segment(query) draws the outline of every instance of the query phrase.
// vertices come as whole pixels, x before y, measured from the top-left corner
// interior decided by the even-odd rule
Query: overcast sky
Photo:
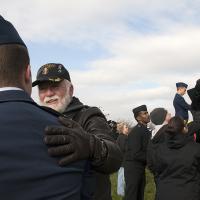
[[[200,0],[96,0],[11,0],[0,0],[0,14],[6,19],[12,22],[27,45],[30,55],[34,81],[37,71],[40,66],[49,62],[54,62],[61,63],[69,70],[75,89],[75,96],[77,96],[86,104],[100,107],[105,114],[109,114],[108,118],[116,120],[120,119],[133,120],[132,108],[143,104],[147,105],[149,111],[156,107],[164,107],[174,114],[173,103],[173,98],[176,92],[175,83],[181,81],[188,83],[189,88],[194,87],[196,81],[200,76],[200,11]],[[34,89],[32,97],[37,101],[37,90]],[[189,97],[185,94],[185,99],[190,103]]]

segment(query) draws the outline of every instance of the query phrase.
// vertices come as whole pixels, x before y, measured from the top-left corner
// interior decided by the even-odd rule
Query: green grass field
[[[155,190],[155,186],[152,174],[147,170],[146,171],[146,179],[145,196],[145,200],[154,200]],[[118,196],[117,193],[117,173],[116,173],[112,175],[111,175],[112,191],[112,196],[113,200],[122,200],[122,197]]]

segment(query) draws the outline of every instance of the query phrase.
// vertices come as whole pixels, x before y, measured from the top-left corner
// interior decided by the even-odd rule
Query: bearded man
[[[51,108],[63,114],[65,117],[74,121],[73,129],[55,127],[46,131],[45,143],[49,146],[49,152],[51,156],[57,156],[61,159],[59,163],[62,167],[77,160],[88,159],[91,161],[91,167],[95,170],[96,184],[96,188],[94,196],[94,200],[111,200],[111,186],[109,178],[109,174],[118,170],[122,161],[122,154],[119,147],[111,136],[111,130],[103,113],[96,107],[90,107],[80,102],[79,99],[73,96],[74,88],[68,71],[62,64],[54,63],[49,63],[42,66],[37,73],[37,80],[32,85],[34,86],[38,85],[39,98],[41,105]],[[63,136],[65,137],[66,145],[62,141]]]

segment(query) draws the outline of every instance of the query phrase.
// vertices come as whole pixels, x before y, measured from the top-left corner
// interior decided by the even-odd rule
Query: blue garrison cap
[[[187,88],[189,86],[185,83],[181,82],[177,82],[176,85],[177,89],[179,87],[183,87]]]
[[[0,45],[13,44],[17,44],[22,45],[26,47],[25,43],[23,41],[19,35],[17,31],[11,23],[7,21],[0,15]]]

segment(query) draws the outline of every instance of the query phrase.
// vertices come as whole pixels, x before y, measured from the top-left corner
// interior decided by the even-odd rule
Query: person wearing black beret
[[[125,193],[125,200],[144,200],[145,174],[146,160],[147,146],[149,141],[151,137],[151,133],[147,127],[147,125],[150,121],[150,118],[147,109],[146,105],[142,105],[133,109],[133,113],[135,118],[138,123],[137,124],[130,132],[128,136],[127,152],[125,154],[124,169],[126,186]]]
[[[89,161],[84,159],[69,164],[64,169],[57,165],[58,159],[49,156],[47,147],[44,143],[44,130],[47,125],[54,125],[64,128],[59,121],[60,114],[46,109],[36,104],[30,96],[32,89],[32,81],[29,55],[27,47],[12,24],[0,16],[0,114],[0,170],[1,174],[0,183],[0,197],[4,200],[34,200],[39,199],[48,200],[80,200],[82,196],[83,183],[86,183],[85,171]],[[64,136],[60,142],[66,141]]]
[[[187,84],[182,82],[177,82],[179,83],[176,83],[177,92],[174,98],[173,103],[175,110],[175,116],[178,116],[182,118],[185,122],[186,124],[188,121],[188,117],[189,119],[188,112],[191,108],[191,106],[187,103],[183,97],[183,96],[186,92],[188,86]]]

